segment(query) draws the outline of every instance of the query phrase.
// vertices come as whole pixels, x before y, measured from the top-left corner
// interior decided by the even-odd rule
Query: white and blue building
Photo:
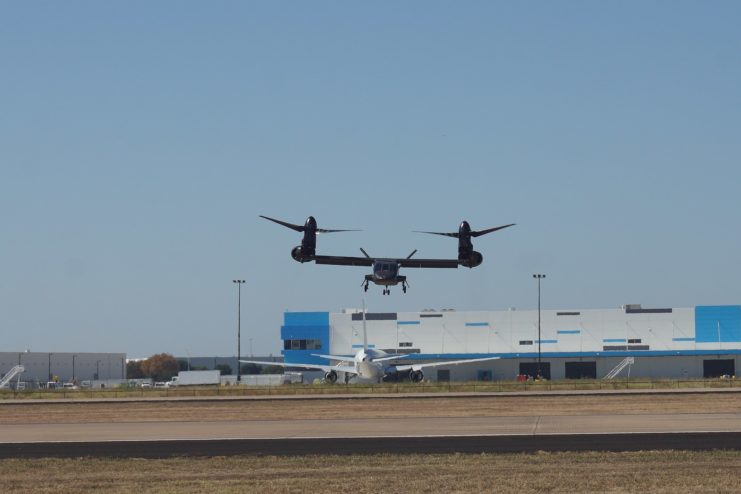
[[[696,378],[735,375],[741,363],[741,305],[713,306],[698,306],[691,308],[644,308],[636,303],[612,309],[541,310],[540,315],[540,337],[538,337],[538,310],[459,311],[450,310],[365,314],[369,346],[392,353],[407,354],[401,363],[496,356],[501,359],[488,362],[437,369],[424,377],[430,380],[512,380],[519,374],[535,375],[539,367],[542,375],[553,379],[576,378],[601,378],[628,356],[636,359],[631,368],[631,377],[671,378]],[[288,362],[324,364],[328,362],[312,354],[354,355],[363,343],[363,319],[361,310],[347,309],[340,312],[285,312],[281,332],[284,360]]]

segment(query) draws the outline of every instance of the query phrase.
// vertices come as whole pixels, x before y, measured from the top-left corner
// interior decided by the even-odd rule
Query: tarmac
[[[150,457],[252,454],[297,455],[301,454],[502,452],[563,451],[593,450],[614,451],[656,449],[741,449],[741,411],[737,413],[644,413],[513,416],[368,418],[204,421],[143,421],[88,423],[57,423],[0,424],[0,458],[21,457],[74,457],[79,456]],[[518,393],[433,393],[423,396],[414,392],[407,395],[391,394],[387,398],[424,397],[437,398],[489,396],[536,396],[531,392]],[[378,399],[384,395],[355,395],[277,396],[268,399],[361,399],[367,396]],[[704,392],[694,390],[631,390],[631,394],[680,394]],[[12,400],[26,404],[60,403],[60,400]],[[568,391],[564,395],[601,394],[593,392]],[[236,397],[236,399],[265,399],[269,397]],[[86,404],[101,400],[76,400]],[[618,391],[610,391],[611,395],[626,393]],[[217,400],[229,400],[235,397],[221,397]],[[712,393],[731,391],[713,389]],[[554,392],[542,393],[554,397]]]

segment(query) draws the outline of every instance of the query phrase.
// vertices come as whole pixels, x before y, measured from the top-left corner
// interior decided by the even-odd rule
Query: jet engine
[[[325,380],[330,383],[333,384],[337,381],[338,377],[337,372],[333,370],[332,370],[325,373]]]
[[[415,383],[419,383],[423,380],[424,376],[422,370],[414,370],[410,372],[410,378],[411,382]]]

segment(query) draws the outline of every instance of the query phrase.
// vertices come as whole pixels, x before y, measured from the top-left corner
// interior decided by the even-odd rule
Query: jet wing
[[[310,355],[315,356],[327,359],[334,360],[342,361],[346,362],[350,362],[354,360],[354,356],[350,356],[330,355],[316,354],[312,354]]]
[[[395,360],[404,358],[409,356],[409,354],[400,355],[402,354],[398,355],[394,355],[386,357],[378,358],[373,359],[373,362],[377,362]]]
[[[468,359],[460,360],[429,363],[418,364],[402,365],[394,366],[397,371],[416,370],[414,371],[420,370],[426,368],[435,367],[456,365],[495,360],[499,359],[501,357],[489,357],[485,358],[473,359]]]
[[[333,371],[337,371],[354,374],[358,374],[354,366],[344,366],[338,365],[334,366],[330,365],[312,364],[288,363],[259,361],[239,360],[243,363],[249,363],[268,366],[278,366],[286,368],[298,368],[322,370],[326,372]]]
[[[408,258],[404,259],[398,259],[395,261],[405,268],[457,268],[460,262],[456,259],[421,259]]]
[[[373,259],[362,257],[333,256],[332,256],[318,255],[313,257],[316,264],[334,265],[355,266],[373,266]]]

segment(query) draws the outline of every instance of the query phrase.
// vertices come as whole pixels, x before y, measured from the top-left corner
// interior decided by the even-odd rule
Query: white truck
[[[171,381],[166,382],[168,387],[177,386],[211,385],[218,385],[220,382],[220,370],[204,370],[200,371],[180,371],[177,376],[172,377]]]

